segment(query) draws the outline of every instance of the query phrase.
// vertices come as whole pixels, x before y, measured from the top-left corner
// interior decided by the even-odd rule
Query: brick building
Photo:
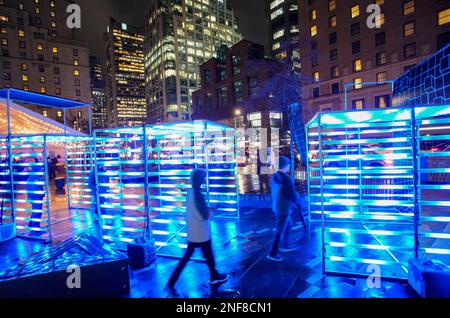
[[[318,111],[343,110],[345,105],[344,83],[354,85],[348,89],[347,109],[380,108],[392,106],[392,85],[376,85],[382,82],[394,80],[410,68],[435,52],[450,41],[450,1],[394,0],[299,0],[300,42],[300,51],[304,84],[304,99],[308,112],[307,117],[311,118]],[[379,23],[380,28],[370,28],[367,22],[370,15],[366,10],[370,4],[379,4],[382,14],[374,21]],[[374,85],[365,86],[361,83],[373,82]]]
[[[66,27],[66,7],[73,2],[63,0],[59,1],[47,0],[0,0],[0,87],[11,87],[75,100],[90,104],[91,99],[89,63],[89,51],[87,43],[74,40],[74,31]],[[67,111],[67,124],[77,129],[87,130],[88,122],[88,112],[84,109]],[[57,109],[27,106],[42,115],[60,122],[64,121],[63,112]]]
[[[206,119],[234,125],[236,120],[236,125],[257,128],[281,127],[283,123],[283,113],[271,111],[267,99],[258,97],[258,90],[280,66],[276,60],[264,58],[264,46],[246,40],[242,40],[230,48],[224,46],[219,49],[216,57],[202,64],[200,68],[201,78],[201,89],[193,93],[194,109],[194,119]]]

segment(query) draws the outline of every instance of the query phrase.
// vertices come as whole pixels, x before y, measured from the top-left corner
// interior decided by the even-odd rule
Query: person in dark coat
[[[291,216],[294,208],[297,208],[300,203],[299,195],[295,189],[295,185],[289,174],[291,167],[290,159],[286,157],[280,157],[279,162],[279,169],[272,177],[270,183],[272,198],[272,208],[276,218],[276,228],[270,252],[267,258],[272,261],[281,262],[283,259],[279,252],[290,252],[298,249],[289,246],[289,229],[292,224]],[[284,246],[280,248],[281,240]]]

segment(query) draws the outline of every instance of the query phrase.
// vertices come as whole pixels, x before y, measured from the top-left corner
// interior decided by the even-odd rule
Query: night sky
[[[82,14],[82,28],[76,35],[78,39],[89,42],[91,51],[91,55],[103,56],[104,52],[104,42],[101,34],[106,31],[106,27],[110,16],[121,22],[124,22],[133,25],[144,26],[146,4],[148,0],[82,0],[74,0],[81,6]],[[246,39],[259,43],[265,44],[266,34],[264,11],[264,0],[231,0],[234,9],[238,19],[241,32]]]

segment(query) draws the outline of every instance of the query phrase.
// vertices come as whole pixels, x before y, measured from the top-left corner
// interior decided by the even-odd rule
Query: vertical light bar
[[[43,139],[44,151],[43,150],[44,158],[44,178],[46,186],[45,193],[46,191],[47,210],[48,226],[49,242],[52,242],[52,235],[51,214],[50,195],[49,178],[49,174],[47,160],[47,135],[44,135]]]
[[[418,161],[421,159],[418,155],[418,145],[417,138],[421,131],[417,127],[415,108],[412,103],[410,110],[411,114],[411,134],[412,144],[413,170],[413,190],[414,198],[413,196],[414,212],[414,255],[417,260],[419,257],[419,224],[420,220],[419,209],[419,184]],[[419,144],[420,147],[420,141]]]
[[[144,233],[143,235],[145,239],[150,239],[152,236],[151,231],[150,200],[149,185],[148,162],[148,142],[147,129],[145,125],[143,125],[143,137],[142,154],[144,162],[144,185],[145,215],[146,219],[145,224]]]
[[[326,261],[325,254],[326,256],[325,233],[325,225],[324,202],[324,163],[322,149],[323,145],[322,144],[322,134],[321,113],[318,116],[318,132],[319,136],[318,141],[319,145],[320,175],[320,180],[321,202],[321,215],[322,237],[322,269],[323,273],[326,273]]]

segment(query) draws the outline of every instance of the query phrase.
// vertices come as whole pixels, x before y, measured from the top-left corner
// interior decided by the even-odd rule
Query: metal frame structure
[[[80,133],[74,134],[72,130],[67,128],[66,113],[67,109],[89,108],[89,132],[92,133],[91,106],[83,103],[36,93],[9,88],[0,89],[0,98],[5,99],[7,108],[7,135],[2,137],[2,160],[6,160],[5,165],[10,177],[10,181],[2,180],[5,187],[3,191],[9,194],[9,202],[10,215],[5,216],[10,220],[15,223],[18,236],[52,242],[50,199],[50,191],[47,160],[49,144],[57,144],[66,152],[67,166],[67,184],[69,192],[68,200],[69,210],[73,208],[77,210],[81,209],[80,203],[87,203],[89,195],[88,182],[86,175],[92,168],[92,161],[89,157],[92,151],[90,137]],[[11,117],[11,109],[14,103],[29,104],[37,106],[61,109],[64,114],[64,126],[60,129],[62,133],[58,134],[33,134],[21,135],[14,132]],[[76,160],[79,166],[75,167]],[[80,161],[80,156],[85,159]],[[72,203],[77,203],[73,207]]]
[[[307,125],[309,152],[308,175],[309,213],[311,218],[322,223],[323,272],[363,275],[373,272],[375,266],[380,269],[380,276],[403,279],[407,277],[409,258],[436,257],[448,264],[450,260],[449,240],[450,236],[450,174],[450,150],[430,152],[425,149],[425,142],[435,140],[448,142],[450,127],[450,105],[409,108],[392,108],[372,110],[320,113]],[[426,181],[432,173],[448,174],[439,184]],[[430,168],[429,158],[438,158],[442,167]]]
[[[216,217],[239,218],[239,197],[237,177],[237,151],[235,130],[228,127],[205,121],[153,125],[140,127],[98,130],[94,134],[94,145],[96,160],[96,176],[109,178],[97,181],[98,209],[104,220],[103,237],[121,249],[125,248],[125,244],[139,238],[153,238],[159,255],[173,257],[180,257],[187,246],[185,211],[186,192],[190,187],[189,182],[191,171],[195,168],[206,168],[207,174],[208,202],[217,209]]]

